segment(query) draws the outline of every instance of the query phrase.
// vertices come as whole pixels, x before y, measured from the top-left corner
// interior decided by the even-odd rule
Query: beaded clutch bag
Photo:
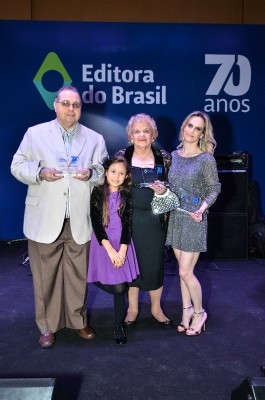
[[[151,203],[152,212],[155,214],[159,214],[166,213],[173,210],[178,208],[180,204],[178,196],[173,192],[169,190],[168,190],[165,195],[158,196],[154,195],[154,196]]]

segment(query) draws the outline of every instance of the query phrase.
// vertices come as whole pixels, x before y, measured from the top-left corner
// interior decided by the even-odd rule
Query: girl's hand
[[[119,256],[119,264],[118,268],[124,265],[125,261],[125,256],[123,255],[119,252],[118,254]]]
[[[119,268],[124,264],[125,258],[123,255],[123,252],[117,252],[113,247],[109,241],[108,239],[103,239],[102,242],[102,244],[106,251],[111,261],[115,268]]]
[[[119,255],[123,261],[123,262],[122,266],[124,264],[126,257],[128,246],[127,244],[122,244],[121,243],[120,248],[118,252]]]
[[[154,183],[148,187],[151,188],[157,195],[161,195],[165,193],[166,193],[167,189],[166,187],[161,181],[157,180],[158,181],[154,181]]]
[[[112,249],[108,251],[108,254],[114,266],[114,268],[119,268],[124,264],[125,258],[114,249]]]
[[[125,256],[124,258],[121,254],[117,253],[117,257],[115,261],[114,267],[117,268],[118,268],[122,267],[125,261]]]

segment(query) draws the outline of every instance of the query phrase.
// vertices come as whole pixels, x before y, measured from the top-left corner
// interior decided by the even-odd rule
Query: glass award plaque
[[[142,170],[142,182],[140,183],[140,187],[143,188],[149,187],[151,185],[156,181],[158,180],[162,181],[163,179],[163,166],[161,165],[147,164],[142,164],[141,168]]]

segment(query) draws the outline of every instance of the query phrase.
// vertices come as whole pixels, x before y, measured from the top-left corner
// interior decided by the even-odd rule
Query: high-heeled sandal
[[[204,317],[202,321],[201,320],[201,325],[198,330],[196,330],[191,327],[186,330],[186,335],[189,336],[195,336],[200,335],[202,331],[205,331],[206,327],[207,314],[205,310],[204,309],[200,312],[194,312],[193,316],[194,318],[194,315],[204,314]]]
[[[187,329],[189,329],[189,325],[187,328],[183,323],[182,321],[177,327],[177,329],[179,333],[183,333],[186,332]],[[192,304],[191,306],[182,308],[183,310],[187,310],[193,308]],[[190,322],[192,318],[194,313],[193,312],[189,318],[188,324],[190,324]]]

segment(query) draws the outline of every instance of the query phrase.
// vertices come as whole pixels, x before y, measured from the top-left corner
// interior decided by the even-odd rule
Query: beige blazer
[[[94,185],[103,183],[104,177],[104,169],[97,170],[88,181],[80,181],[68,176],[54,182],[38,181],[37,177],[40,166],[59,169],[58,164],[58,155],[66,155],[66,150],[57,120],[30,127],[27,131],[18,149],[13,158],[11,166],[11,173],[20,181],[28,186],[25,204],[24,225],[24,233],[27,238],[42,243],[51,243],[59,236],[64,222],[68,190],[70,194],[70,220],[73,239],[79,244],[83,244],[91,239],[92,228],[90,217],[90,197]],[[83,168],[90,166],[90,161],[94,165],[100,164],[108,156],[104,138],[96,132],[78,123],[76,134],[72,143],[71,154],[79,157],[79,161]]]

